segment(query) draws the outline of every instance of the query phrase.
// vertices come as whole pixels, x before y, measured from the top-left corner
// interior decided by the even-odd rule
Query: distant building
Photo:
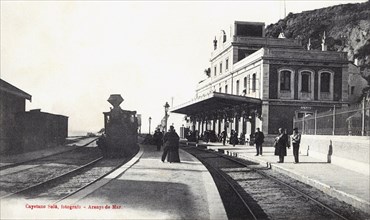
[[[366,79],[364,79],[361,75],[361,68],[354,64],[350,63],[349,66],[348,70],[349,74],[348,89],[348,101],[351,103],[358,103],[360,100],[360,98],[363,94],[363,89],[367,87],[368,83]],[[368,71],[368,69],[364,69],[363,71]],[[369,74],[370,74],[370,73],[366,73]]]
[[[26,101],[27,100],[31,101],[31,95],[23,91],[1,79],[0,80],[0,153],[17,153],[27,151],[35,150],[58,145],[64,143],[65,139],[68,135],[68,117],[64,116],[41,112],[40,110],[32,110],[28,112],[25,111]]]
[[[279,127],[287,129],[288,133],[292,133],[293,117],[304,117],[308,114],[312,114],[316,111],[325,111],[331,109],[335,104],[338,108],[348,105],[348,63],[346,53],[326,51],[325,37],[322,42],[323,51],[311,50],[309,46],[305,49],[298,40],[282,38],[267,38],[264,33],[265,27],[264,23],[236,21],[228,34],[224,31],[213,41],[214,49],[211,55],[209,76],[198,84],[196,91],[196,96],[193,100],[171,109],[171,112],[185,114],[188,120],[188,126],[195,130],[199,130],[201,134],[206,130],[213,130],[218,134],[225,130],[230,134],[231,129],[235,130],[239,135],[242,131],[248,135],[254,133],[257,126],[266,134],[276,134]]]
[[[68,116],[59,115],[43,112],[39,109],[35,109],[28,112],[23,112],[17,113],[16,118],[17,124],[18,134],[21,138],[22,142],[20,145],[21,147],[20,151],[27,151],[38,150],[44,148],[55,147],[64,144],[65,140],[68,136]]]

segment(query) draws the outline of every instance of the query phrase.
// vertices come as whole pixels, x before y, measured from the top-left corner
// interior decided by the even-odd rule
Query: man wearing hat
[[[291,142],[293,146],[293,153],[295,161],[294,163],[299,163],[299,149],[301,138],[301,134],[299,134],[298,129],[297,127],[293,129],[293,134],[291,136]]]

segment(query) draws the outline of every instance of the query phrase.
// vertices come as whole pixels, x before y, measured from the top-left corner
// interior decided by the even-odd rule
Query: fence
[[[311,115],[306,115],[306,117],[293,119],[293,127],[297,127],[303,134],[316,135],[345,135],[366,136],[370,136],[370,100],[363,99],[362,103],[339,109],[334,105],[332,109],[326,112],[317,113],[317,112]]]

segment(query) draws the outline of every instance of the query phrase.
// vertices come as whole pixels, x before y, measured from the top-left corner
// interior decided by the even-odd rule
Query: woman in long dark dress
[[[164,151],[162,157],[162,161],[164,161],[164,158],[166,157],[167,151],[168,153],[167,162],[180,162],[179,153],[179,137],[175,130],[173,126],[170,126],[170,127],[169,131],[165,134],[163,139],[164,145]]]
[[[284,133],[282,128],[279,128],[279,134],[275,139],[274,145],[275,149],[275,155],[279,156],[279,160],[278,163],[284,163],[284,156],[288,155],[287,154],[287,146],[289,149],[288,135],[285,133]]]

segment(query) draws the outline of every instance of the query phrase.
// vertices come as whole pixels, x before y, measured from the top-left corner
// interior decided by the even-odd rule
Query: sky
[[[1,0],[1,36],[1,55],[0,78],[32,95],[32,102],[27,101],[25,110],[40,109],[44,112],[69,116],[69,135],[87,134],[85,132],[96,132],[103,128],[103,112],[109,111],[111,105],[106,101],[111,94],[121,94],[124,100],[120,107],[126,110],[134,110],[141,115],[142,124],[141,131],[146,134],[149,129],[149,117],[151,117],[151,133],[164,116],[164,105],[167,101],[172,108],[194,98],[197,83],[205,78],[204,70],[210,66],[210,55],[213,49],[213,39],[223,30],[227,30],[234,21],[248,21],[265,22],[266,26],[283,18],[285,4],[287,14],[291,12],[296,13],[340,4],[364,2],[367,0],[349,1],[345,0],[339,1],[328,0],[324,1],[283,0],[245,1],[7,1]],[[184,115],[170,114],[169,123],[175,125],[176,131],[181,126]]]

